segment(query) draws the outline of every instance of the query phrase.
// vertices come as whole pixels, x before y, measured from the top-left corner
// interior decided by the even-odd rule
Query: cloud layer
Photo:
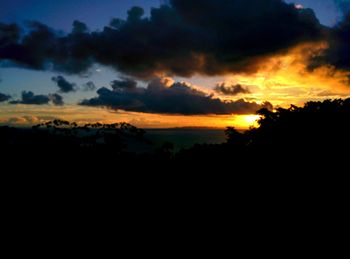
[[[33,92],[29,91],[24,91],[23,90],[22,95],[20,100],[15,100],[10,102],[10,104],[17,104],[36,105],[44,105],[49,104],[49,103],[51,100],[54,105],[62,105],[64,104],[63,99],[63,97],[58,94],[42,95],[35,95]]]
[[[43,24],[36,22],[29,22],[25,31],[30,31],[21,38],[21,28],[15,24],[0,24],[0,60],[9,60],[19,65],[34,69],[51,69],[68,73],[81,73],[87,70],[95,62],[112,67],[126,74],[146,78],[161,74],[184,76],[189,76],[196,74],[216,75],[234,72],[254,72],[265,57],[285,50],[301,42],[319,40],[322,35],[322,28],[311,9],[297,9],[293,4],[287,4],[281,0],[199,0],[195,1],[181,0],[171,0],[169,5],[151,9],[150,17],[145,18],[143,8],[137,7],[130,9],[126,20],[114,19],[101,31],[90,32],[85,24],[75,20],[71,33],[63,35]]]
[[[11,96],[1,93],[0,94],[0,103],[3,102],[4,102],[8,101],[11,97]]]
[[[96,90],[96,86],[95,86],[94,82],[90,81],[84,84],[83,85],[83,90],[86,91],[92,91]]]
[[[48,96],[50,100],[51,100],[54,105],[60,106],[64,105],[63,97],[60,95],[56,93],[55,94],[51,94]]]
[[[66,80],[63,76],[55,76],[57,77],[52,77],[52,79],[51,80],[56,83],[59,88],[59,91],[62,93],[67,93],[76,91],[76,85],[75,83],[71,83]]]
[[[227,114],[251,114],[264,107],[271,108],[272,104],[268,103],[261,105],[254,102],[247,102],[242,99],[235,101],[223,101],[194,88],[184,83],[172,83],[170,86],[168,81],[157,79],[150,82],[146,88],[138,87],[136,83],[129,79],[124,81],[121,80],[113,81],[112,84],[113,89],[101,88],[97,91],[98,97],[82,101],[80,105],[93,106],[98,106],[129,111],[152,113],[169,114],[197,115],[212,114],[222,115]]]
[[[241,94],[248,94],[252,92],[247,88],[249,87],[245,87],[239,84],[233,85],[228,85],[228,86],[224,83],[220,83],[222,84],[217,84],[214,89],[217,93],[226,95],[235,96]]]
[[[341,22],[330,32],[328,41],[330,46],[320,55],[313,58],[311,65],[312,68],[317,67],[324,65],[332,65],[337,69],[349,71],[350,69],[350,13],[345,16],[344,21]]]

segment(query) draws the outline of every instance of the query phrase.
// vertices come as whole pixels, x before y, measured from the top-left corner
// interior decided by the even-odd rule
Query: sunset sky
[[[265,0],[172,0],[168,1],[150,0],[61,0],[57,1],[35,0],[2,0],[0,8],[0,125],[30,125],[57,118],[83,123],[88,122],[128,122],[138,127],[153,128],[188,127],[220,127],[233,126],[243,129],[253,125],[256,119],[255,112],[262,108],[287,107],[291,104],[301,105],[307,101],[350,97],[350,17],[345,18],[350,2],[345,0],[297,0],[293,1]]]

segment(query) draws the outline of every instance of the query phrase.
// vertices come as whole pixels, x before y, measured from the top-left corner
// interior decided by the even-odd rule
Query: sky
[[[347,41],[344,45],[336,44],[346,27],[344,16],[348,1],[324,0],[306,0],[286,1],[293,4],[289,6],[283,3],[277,4],[272,0],[261,1],[253,0],[231,0],[219,0],[214,3],[207,0],[190,1],[176,0],[168,2],[169,8],[159,8],[160,4],[169,1],[149,0],[62,0],[53,2],[44,0],[2,0],[0,11],[0,124],[21,125],[33,124],[59,117],[80,122],[114,122],[125,121],[140,127],[153,128],[164,127],[218,127],[235,126],[239,128],[246,128],[254,123],[256,110],[293,104],[300,105],[311,100],[321,100],[329,98],[345,98],[350,96],[348,59],[341,58],[344,53],[348,56]],[[144,13],[137,8],[130,9],[135,6],[143,7]],[[21,36],[16,37],[16,28]],[[308,8],[314,11],[315,15]]]
[[[71,29],[72,21],[79,20],[84,22],[92,29],[101,29],[107,24],[112,17],[126,18],[127,10],[134,6],[140,6],[144,8],[147,14],[149,14],[150,8],[159,6],[162,1],[158,0],[73,0],[48,1],[42,0],[3,0],[1,4],[0,16],[1,22],[22,22],[26,20],[36,20],[45,23],[54,28],[58,28],[67,31]],[[288,0],[287,2],[292,3],[301,4],[305,7],[314,9],[321,22],[328,25],[333,25],[339,17],[340,12],[333,0]]]

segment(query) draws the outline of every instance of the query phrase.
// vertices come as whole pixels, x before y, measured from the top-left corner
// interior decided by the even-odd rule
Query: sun
[[[245,118],[244,119],[247,124],[251,126],[254,126],[260,118],[260,116],[258,115],[247,115],[243,117]]]
[[[250,115],[236,115],[231,118],[229,125],[231,125],[240,130],[246,130],[250,128],[251,127],[258,127],[258,120],[261,118],[259,117],[261,116],[252,114]],[[224,122],[227,124],[227,121]]]

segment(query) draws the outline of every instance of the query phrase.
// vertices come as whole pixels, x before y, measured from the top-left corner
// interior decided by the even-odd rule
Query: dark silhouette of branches
[[[278,164],[283,164],[280,170],[286,170],[294,166],[303,164],[316,166],[334,163],[340,164],[345,162],[350,144],[350,99],[342,100],[339,99],[335,100],[328,100],[321,102],[307,102],[304,107],[299,107],[292,105],[288,109],[278,108],[274,111],[263,109],[257,112],[261,117],[258,122],[259,126],[242,133],[231,127],[226,129],[227,142],[221,145],[197,145],[190,149],[181,151],[177,157],[188,162],[201,161],[210,161],[213,163],[221,164],[230,161],[236,166],[248,165],[252,166],[272,168]]]
[[[278,108],[274,111],[263,109],[257,113],[261,116],[258,122],[259,126],[244,132],[239,131],[232,127],[227,128],[226,132],[227,142],[222,144],[197,144],[190,148],[176,152],[173,143],[167,142],[157,148],[147,139],[146,131],[125,123],[106,124],[98,123],[91,123],[83,125],[58,119],[33,126],[31,129],[4,127],[0,127],[0,145],[6,153],[18,156],[30,154],[37,154],[39,159],[48,158],[76,160],[79,155],[84,157],[83,163],[95,163],[99,161],[119,161],[123,163],[127,161],[136,161],[132,164],[142,165],[139,161],[152,164],[159,162],[173,163],[175,165],[180,165],[184,163],[195,165],[217,165],[229,163],[236,167],[243,166],[257,166],[270,168],[280,163],[282,168],[291,167],[307,163],[313,165],[340,164],[346,161],[350,144],[350,99],[342,100],[338,99],[319,102],[307,102],[304,107],[291,106],[287,109],[283,108]]]

